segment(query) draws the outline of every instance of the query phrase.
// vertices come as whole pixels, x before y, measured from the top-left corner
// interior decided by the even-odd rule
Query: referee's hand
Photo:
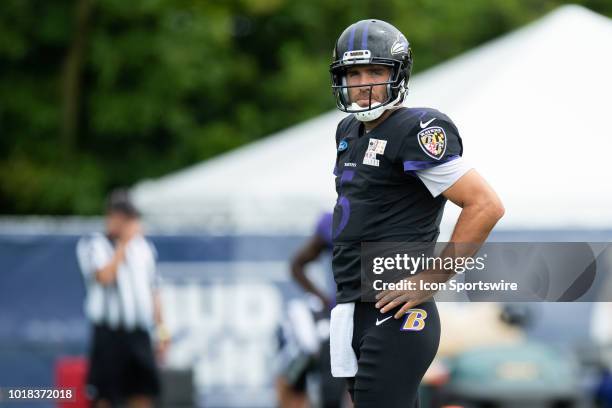
[[[140,224],[138,220],[129,220],[123,227],[121,233],[120,239],[123,244],[127,244],[131,239],[138,235],[142,232]]]

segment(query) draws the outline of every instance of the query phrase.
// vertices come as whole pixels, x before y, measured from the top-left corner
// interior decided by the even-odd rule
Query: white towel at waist
[[[331,372],[334,377],[354,377],[357,372],[357,359],[351,344],[353,335],[353,318],[355,303],[341,303],[336,305],[331,311],[330,332],[330,344]]]

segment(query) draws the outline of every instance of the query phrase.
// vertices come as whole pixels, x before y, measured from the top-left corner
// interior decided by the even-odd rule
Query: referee
[[[106,234],[97,233],[80,239],[77,245],[77,256],[86,287],[85,312],[93,327],[89,372],[87,380],[88,391],[95,407],[102,408],[128,405],[132,407],[153,407],[154,399],[160,394],[160,382],[150,333],[156,329],[158,357],[162,357],[168,343],[168,336],[162,325],[160,302],[157,287],[157,276],[155,266],[155,248],[142,235],[138,212],[124,191],[115,191],[108,199],[106,210]]]

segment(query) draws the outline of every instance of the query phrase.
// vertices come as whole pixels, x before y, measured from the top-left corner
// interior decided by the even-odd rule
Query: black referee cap
[[[141,214],[131,200],[130,196],[127,190],[123,189],[117,189],[112,191],[109,195],[107,199],[106,209],[107,213],[120,213],[127,216],[131,218],[139,218]]]

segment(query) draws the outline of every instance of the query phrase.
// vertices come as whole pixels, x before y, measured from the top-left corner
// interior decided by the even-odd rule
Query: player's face
[[[127,217],[119,212],[110,212],[106,214],[106,231],[109,236],[115,239],[119,238],[123,230]]]
[[[391,73],[390,67],[382,65],[365,65],[352,67],[347,69],[347,85],[351,86],[358,85],[365,85],[385,82],[389,80]],[[357,103],[361,107],[368,107],[370,100],[370,89],[372,89],[372,93],[371,98],[373,103],[377,102],[382,103],[387,99],[386,85],[379,85],[369,88],[369,86],[348,88],[349,95],[351,102]]]

